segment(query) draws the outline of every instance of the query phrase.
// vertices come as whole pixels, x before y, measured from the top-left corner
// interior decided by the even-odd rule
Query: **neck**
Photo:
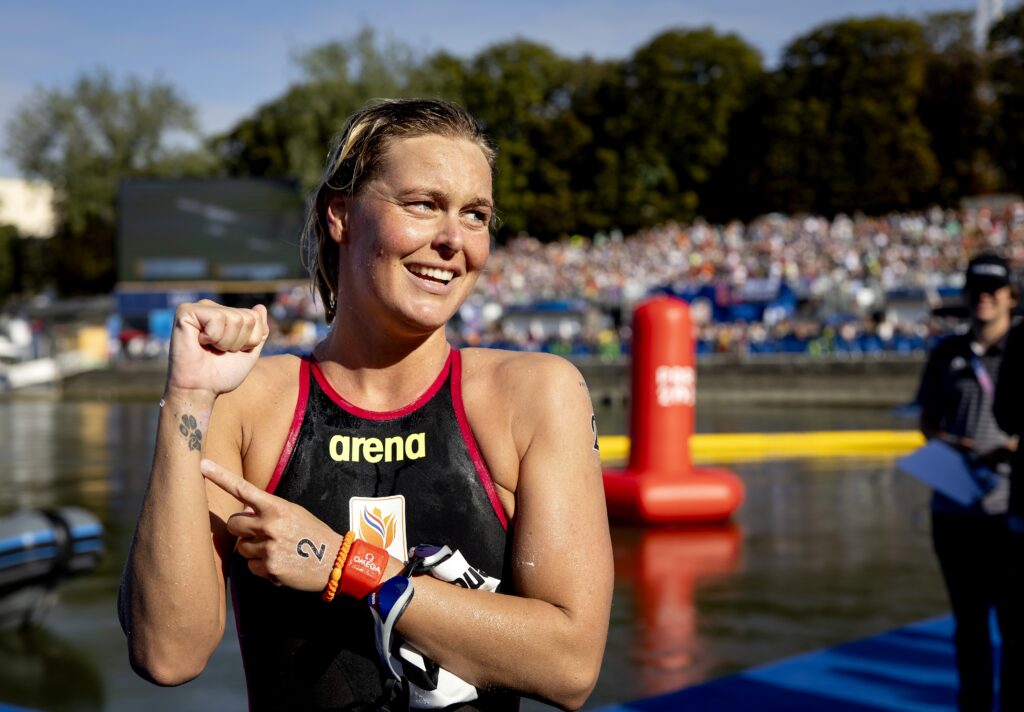
[[[1009,318],[1002,318],[983,323],[973,322],[972,327],[972,335],[975,341],[985,348],[989,347],[996,343],[1005,335],[1009,328],[1010,324]]]
[[[443,328],[421,338],[398,340],[391,334],[362,330],[354,331],[336,322],[325,340],[318,345],[314,352],[325,374],[335,388],[354,404],[369,410],[384,411],[394,410],[408,405],[429,388],[442,368],[450,350]]]

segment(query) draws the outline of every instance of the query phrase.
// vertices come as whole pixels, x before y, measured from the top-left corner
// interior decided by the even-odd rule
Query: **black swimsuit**
[[[316,362],[307,358],[300,367],[299,396],[292,425],[267,491],[298,504],[339,532],[354,530],[359,537],[397,553],[404,547],[426,543],[447,545],[460,550],[471,564],[506,583],[499,590],[508,592],[507,551],[510,539],[507,523],[492,480],[466,418],[461,398],[461,353],[453,351],[430,389],[411,405],[393,412],[370,412],[350,404],[333,389]],[[385,689],[374,641],[372,622],[366,603],[339,596],[330,604],[322,603],[319,594],[278,587],[250,573],[245,559],[234,553],[229,566],[232,591],[251,709],[378,709]],[[504,692],[483,692],[477,701],[454,709],[516,709],[517,697]],[[315,554],[316,546],[306,545],[306,552]]]

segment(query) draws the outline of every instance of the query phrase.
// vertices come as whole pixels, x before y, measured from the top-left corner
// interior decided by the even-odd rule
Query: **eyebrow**
[[[449,202],[450,199],[447,193],[438,190],[419,188],[413,188],[398,192],[399,196],[406,197],[417,194],[428,196],[433,199],[443,202]],[[464,205],[468,207],[485,207],[493,212],[495,210],[493,200],[487,197],[480,196],[469,199]]]
[[[468,206],[479,207],[485,207],[493,212],[495,208],[492,200],[488,198],[479,197],[472,200],[467,203]]]

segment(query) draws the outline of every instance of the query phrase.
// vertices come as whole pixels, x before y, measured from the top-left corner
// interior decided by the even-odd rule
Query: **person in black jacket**
[[[1024,431],[1024,374],[1021,369],[1024,364],[1024,322],[1019,322],[1011,328],[1008,336],[1006,349],[998,377],[993,411],[998,424],[1006,432],[1019,438]],[[1011,470],[1009,504],[1009,511],[1011,528],[1017,535],[1024,536],[1024,450],[1018,449],[1011,460]]]
[[[955,623],[956,660],[959,676],[959,709],[963,712],[992,712],[994,700],[993,649],[989,624],[991,611],[996,610],[1003,646],[999,696],[1002,710],[1024,710],[1024,685],[1020,675],[1024,662],[1021,647],[1024,634],[1024,596],[1020,595],[1021,566],[1011,564],[1020,558],[1020,538],[1011,533],[1007,512],[1011,453],[1017,450],[1017,437],[997,423],[992,411],[996,388],[1008,366],[1007,343],[1017,297],[1006,260],[996,254],[982,254],[971,260],[966,275],[964,294],[970,314],[970,330],[943,339],[930,354],[920,385],[917,401],[921,407],[921,430],[928,439],[940,439],[960,451],[984,494],[967,505],[936,490],[932,499],[932,536],[935,550],[947,588]]]

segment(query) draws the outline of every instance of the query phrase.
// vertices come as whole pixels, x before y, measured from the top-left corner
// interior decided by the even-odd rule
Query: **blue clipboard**
[[[945,442],[933,439],[912,453],[897,460],[896,464],[899,469],[927,484],[961,505],[968,506],[979,500],[985,493],[980,482],[973,474],[962,453]]]

